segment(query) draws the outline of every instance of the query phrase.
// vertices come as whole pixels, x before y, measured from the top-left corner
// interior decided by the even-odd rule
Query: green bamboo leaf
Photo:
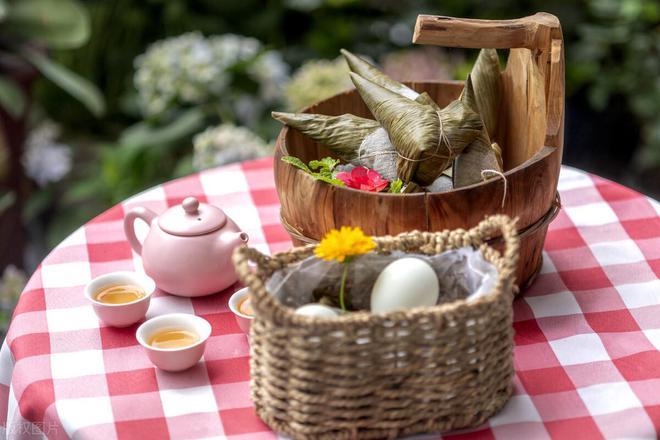
[[[86,9],[81,3],[75,0],[17,0],[6,6],[6,19],[5,24],[10,31],[21,36],[29,41],[37,41],[50,48],[57,49],[71,49],[80,47],[88,41],[90,34],[90,20]]]
[[[0,76],[0,106],[9,113],[12,117],[17,118],[21,116],[25,109],[25,101],[23,92],[13,81],[5,76]]]
[[[84,78],[49,59],[44,55],[30,48],[23,48],[21,54],[43,74],[47,78],[80,102],[97,117],[102,116],[105,111],[105,103],[101,92],[90,82]]]
[[[135,146],[148,146],[168,144],[178,141],[199,131],[204,126],[205,115],[203,111],[197,108],[192,108],[185,111],[181,114],[171,123],[161,126],[154,126],[145,121],[135,124],[124,131],[120,138],[120,144]]]

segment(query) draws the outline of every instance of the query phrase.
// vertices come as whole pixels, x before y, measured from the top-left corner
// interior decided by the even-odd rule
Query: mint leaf
[[[296,157],[292,156],[283,156],[281,160],[304,171],[309,174],[315,179],[334,185],[341,186],[346,185],[341,180],[337,179],[332,176],[332,171],[340,161],[329,157],[324,158],[320,160],[311,160],[308,167],[303,161]],[[311,169],[320,169],[316,172],[312,171]]]
[[[304,162],[298,158],[293,156],[283,156],[281,159],[282,161],[298,168],[310,174],[314,174]]]
[[[403,188],[403,183],[401,179],[397,179],[391,182],[390,182],[388,190],[389,193],[401,193]]]
[[[318,170],[318,173],[324,176],[332,177],[332,170],[341,162],[337,159],[334,159],[330,157],[326,157],[319,160],[313,160],[309,162],[309,167],[313,170]]]
[[[345,186],[344,182],[338,179],[319,174],[318,173],[316,174],[312,174],[313,177],[317,180],[319,180],[333,185],[340,186]]]

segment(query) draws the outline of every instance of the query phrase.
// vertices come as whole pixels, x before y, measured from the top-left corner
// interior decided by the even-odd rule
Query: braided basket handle
[[[264,277],[284,267],[291,263],[312,255],[315,245],[311,244],[303,247],[299,247],[273,258],[261,253],[257,249],[241,246],[234,251],[233,262],[238,276],[250,289],[250,293],[253,297],[253,306],[260,314],[277,315],[281,309],[274,296],[268,293],[265,286]],[[497,239],[501,237],[504,242],[504,251],[502,261],[502,268],[509,273],[515,273],[518,259],[519,241],[516,225],[517,219],[512,219],[504,215],[494,215],[486,218],[473,228],[467,231],[463,230],[446,231],[435,233],[424,233],[426,239],[432,241],[436,238],[442,241],[446,239],[456,247],[471,245],[475,247],[486,246],[492,246],[493,238]],[[419,240],[419,231],[401,234],[396,237],[382,237],[374,238],[380,251],[392,250],[393,240],[398,240],[406,248]],[[258,265],[256,270],[250,267],[250,260]]]
[[[484,245],[492,245],[493,238],[495,239],[499,238],[497,233],[501,233],[501,238],[504,243],[504,248],[503,259],[504,265],[507,269],[516,272],[519,253],[519,240],[517,228],[516,229],[517,218],[512,219],[504,215],[494,215],[483,220],[476,226],[468,231],[469,234],[475,246]]]

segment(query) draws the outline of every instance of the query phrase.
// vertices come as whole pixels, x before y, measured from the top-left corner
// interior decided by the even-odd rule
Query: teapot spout
[[[233,236],[232,241],[235,246],[238,246],[243,244],[247,244],[249,237],[247,233],[243,232],[239,232],[232,234]]]

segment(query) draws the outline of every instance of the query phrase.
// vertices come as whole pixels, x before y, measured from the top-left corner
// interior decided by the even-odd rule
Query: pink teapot
[[[124,219],[124,228],[127,239],[134,250],[142,256],[144,269],[160,289],[177,296],[194,297],[208,295],[222,290],[235,283],[237,279],[231,260],[233,249],[248,242],[248,237],[222,210],[212,205],[201,203],[194,197],[187,197],[181,205],[172,207],[159,216],[155,212],[143,207],[135,207],[128,212]],[[149,225],[150,229],[143,244],[136,237],[134,224],[136,219],[141,219]]]

